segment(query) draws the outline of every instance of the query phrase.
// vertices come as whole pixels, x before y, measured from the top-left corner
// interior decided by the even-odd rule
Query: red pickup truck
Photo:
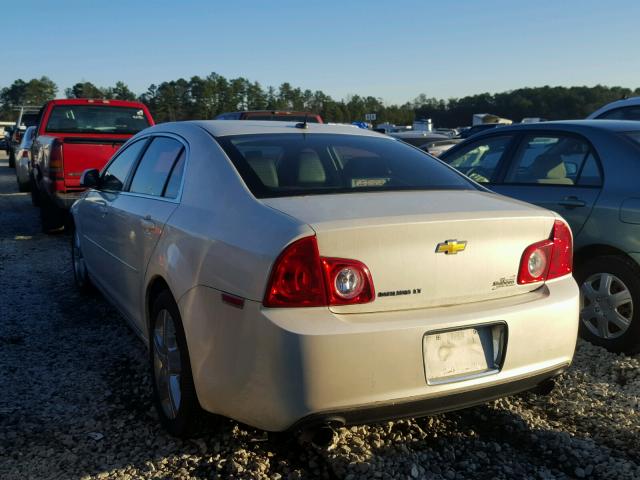
[[[61,99],[48,102],[41,110],[36,137],[33,144],[32,196],[34,204],[41,206],[41,216],[43,231],[48,232],[61,229],[64,225],[71,205],[80,195],[84,189],[80,185],[80,177],[85,169],[101,169],[115,152],[134,134],[154,124],[153,118],[144,104],[136,102],[112,100],[72,99]]]

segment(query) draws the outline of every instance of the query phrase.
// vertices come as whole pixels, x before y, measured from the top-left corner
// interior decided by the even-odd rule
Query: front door
[[[119,259],[117,263],[117,281],[114,285],[115,295],[127,316],[135,322],[140,329],[144,329],[143,311],[144,283],[147,266],[156,245],[162,234],[165,225],[173,212],[178,206],[178,187],[181,181],[186,153],[184,145],[178,139],[162,136],[153,138],[138,164],[126,192],[121,193],[111,206],[111,224],[115,233],[109,246],[110,254]]]

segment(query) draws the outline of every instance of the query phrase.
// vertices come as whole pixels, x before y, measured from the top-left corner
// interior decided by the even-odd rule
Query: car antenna
[[[296,128],[305,129],[309,128],[308,127],[307,120],[307,113],[305,113],[304,120],[303,122],[300,122],[295,125]]]

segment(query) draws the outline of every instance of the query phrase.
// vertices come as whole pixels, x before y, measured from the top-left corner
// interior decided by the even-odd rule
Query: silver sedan
[[[246,121],[209,121],[162,124],[143,131],[126,143],[102,171],[87,170],[81,180],[87,191],[73,206],[73,272],[79,289],[98,288],[120,311],[147,345],[156,406],[162,423],[174,435],[188,435],[197,427],[202,409],[267,430],[279,431],[321,424],[349,424],[428,414],[464,407],[538,386],[563,371],[572,361],[578,329],[579,290],[572,276],[572,234],[565,221],[550,211],[493,194],[429,155],[393,138],[346,126]]]

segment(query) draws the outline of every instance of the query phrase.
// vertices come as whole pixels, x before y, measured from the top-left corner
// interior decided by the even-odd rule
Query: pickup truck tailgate
[[[117,138],[107,138],[101,139],[95,138],[67,137],[61,139],[63,146],[63,161],[64,179],[65,187],[70,188],[80,188],[80,177],[85,170],[95,168],[101,170],[114,153],[118,150],[127,139]]]

